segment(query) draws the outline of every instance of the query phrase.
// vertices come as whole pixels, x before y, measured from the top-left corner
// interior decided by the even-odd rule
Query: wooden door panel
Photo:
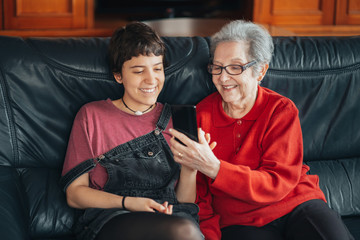
[[[72,9],[72,1],[70,0],[34,0],[30,1],[26,0],[17,0],[16,9],[17,15],[22,16],[20,15],[29,14],[70,14]]]
[[[341,25],[348,25],[346,24],[352,25],[356,25],[360,24],[360,0],[340,0],[342,1],[337,1],[336,24]]]
[[[319,8],[319,1],[310,0],[296,1],[288,1],[276,0],[278,1],[273,1],[273,10],[279,13],[280,14],[291,14],[295,12],[297,12],[301,14],[305,11],[314,11],[314,8],[317,12]]]
[[[0,30],[4,29],[3,28],[3,11],[2,7],[3,3],[3,0],[0,0]]]
[[[276,25],[311,25],[334,24],[334,20],[335,0],[291,0],[293,1],[285,0],[254,0],[253,20],[260,23]]]
[[[4,1],[3,8],[4,6],[4,29],[28,29],[50,29],[73,28],[85,28],[87,24],[86,5],[86,0],[14,0]]]

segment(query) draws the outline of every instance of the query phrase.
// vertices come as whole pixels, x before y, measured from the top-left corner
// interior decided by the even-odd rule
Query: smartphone
[[[198,137],[196,113],[196,106],[192,105],[171,105],[171,108],[173,124],[174,129],[175,129],[184,134],[194,141],[198,142]]]

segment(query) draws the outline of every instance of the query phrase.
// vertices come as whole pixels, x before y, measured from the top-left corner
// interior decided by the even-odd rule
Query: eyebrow
[[[231,62],[236,61],[240,61],[240,64],[243,64],[244,61],[242,59],[238,58],[235,58],[231,59]],[[213,60],[213,63],[216,63],[223,64],[223,63],[219,61]],[[229,64],[231,65],[234,63]]]
[[[129,67],[131,68],[143,68],[146,66],[142,65],[136,65],[134,66]],[[155,63],[153,66],[161,65],[164,63],[162,62],[157,62],[159,63]]]

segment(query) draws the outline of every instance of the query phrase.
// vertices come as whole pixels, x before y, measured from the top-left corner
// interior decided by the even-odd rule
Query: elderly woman
[[[198,126],[206,133],[206,140],[202,133],[199,144],[173,131],[173,135],[181,140],[186,146],[177,143],[172,139],[171,145],[177,162],[198,170],[197,199],[200,209],[200,228],[207,239],[327,239],[353,239],[338,215],[327,206],[324,195],[318,184],[318,176],[307,174],[309,167],[303,164],[303,150],[302,135],[297,108],[291,100],[271,90],[259,85],[266,73],[272,56],[273,44],[271,36],[261,27],[250,22],[234,21],[225,26],[211,38],[211,46],[212,60],[208,68],[217,91],[200,102],[197,107]],[[211,145],[208,137],[211,136]]]

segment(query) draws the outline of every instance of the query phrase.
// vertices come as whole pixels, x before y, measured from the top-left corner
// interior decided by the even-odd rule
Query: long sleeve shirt
[[[295,207],[304,202],[313,199],[326,199],[318,184],[318,176],[306,174],[310,167],[303,164],[303,145],[301,128],[297,108],[291,100],[268,89],[259,86],[257,99],[251,111],[240,119],[231,118],[223,111],[221,94],[216,92],[206,98],[197,105],[198,124],[206,133],[210,133],[211,141],[216,141],[217,145],[213,151],[215,155],[220,161],[220,169],[214,181],[199,172],[197,180],[197,202],[200,208],[200,226],[202,231],[207,239],[221,239],[220,229],[227,226],[234,225],[262,226],[291,212]]]

